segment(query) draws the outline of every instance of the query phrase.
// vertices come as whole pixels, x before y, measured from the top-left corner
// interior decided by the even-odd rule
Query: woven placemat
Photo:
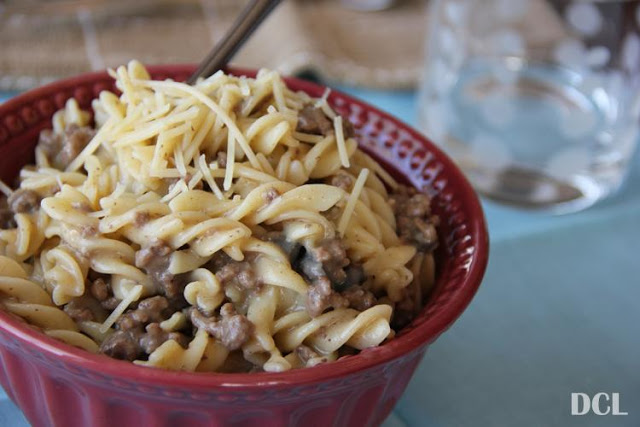
[[[123,64],[134,57],[147,64],[199,62],[226,31],[246,2],[232,0],[0,0],[0,89],[24,90],[61,78],[92,70],[99,70]],[[416,84],[422,64],[426,22],[426,0],[397,0],[394,7],[380,12],[361,12],[342,7],[339,0],[285,0],[234,58],[234,65],[256,68],[266,67],[287,74],[310,70],[327,79],[364,86],[390,88],[410,87]]]

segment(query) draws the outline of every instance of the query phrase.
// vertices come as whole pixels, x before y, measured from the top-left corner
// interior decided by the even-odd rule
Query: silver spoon
[[[222,39],[216,45],[203,61],[200,64],[197,70],[190,77],[186,82],[192,85],[196,82],[199,77],[208,77],[226,65],[231,58],[238,50],[261,23],[280,2],[282,0],[251,0]]]

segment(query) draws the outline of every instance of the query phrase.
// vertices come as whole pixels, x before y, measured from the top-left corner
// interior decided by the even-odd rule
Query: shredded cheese
[[[241,77],[239,81],[239,84],[241,91],[242,96],[246,97],[250,96],[251,92],[251,90],[247,82],[246,77],[242,76]]]
[[[187,93],[200,101],[214,112],[223,122],[227,127],[229,131],[238,142],[251,164],[255,168],[260,169],[260,165],[253,151],[242,133],[237,126],[234,120],[216,103],[208,96],[196,89],[186,84],[167,81],[142,81],[139,83],[152,88],[165,88],[178,90]]]
[[[369,174],[369,169],[364,168],[360,172],[348,200],[347,204],[339,221],[338,226],[338,231],[341,237],[343,236],[349,223],[355,209],[357,202],[366,182],[367,178]]]
[[[210,167],[206,163],[206,159],[203,153],[198,159],[197,165],[200,171],[203,175],[205,181],[206,181],[210,188],[219,200],[225,199],[220,189],[214,179],[211,173]]]
[[[202,181],[203,175],[202,171],[198,170],[193,176],[189,182],[188,185],[189,190],[192,190]]]
[[[76,158],[72,161],[66,169],[67,172],[71,172],[76,170],[80,168],[84,163],[89,155],[91,155],[99,148],[103,141],[105,134],[111,130],[112,122],[110,118],[100,129],[92,139]]]
[[[334,119],[337,115],[334,111],[329,105],[327,101],[328,97],[330,93],[330,89],[328,88],[327,88],[324,93],[322,97],[316,102],[315,106],[316,108],[320,108],[329,118]]]
[[[196,157],[195,152],[199,150],[207,134],[209,133],[215,122],[215,114],[209,113],[193,139],[190,146],[189,144],[185,151],[187,158],[192,159]]]
[[[0,232],[1,266],[7,280],[19,279],[26,289],[10,288],[0,300],[10,311],[31,320],[53,336],[98,352],[100,343],[127,320],[141,299],[156,295],[151,270],[143,268],[150,257],[163,256],[169,260],[167,274],[188,274],[191,282],[189,304],[202,311],[217,311],[225,294],[208,262],[221,253],[236,261],[247,261],[268,288],[259,298],[234,299],[235,309],[248,309],[248,318],[258,329],[246,339],[259,341],[269,355],[263,358],[245,350],[244,358],[269,372],[290,369],[290,362],[281,356],[296,349],[296,330],[311,330],[321,319],[313,319],[297,302],[311,286],[288,264],[286,255],[274,244],[259,239],[266,233],[277,232],[290,241],[314,242],[332,236],[343,236],[351,261],[362,264],[372,285],[381,293],[380,298],[399,301],[406,286],[428,287],[418,276],[433,283],[433,264],[410,263],[416,249],[398,243],[392,209],[384,202],[390,193],[376,175],[392,180],[373,160],[357,149],[356,140],[345,135],[345,120],[329,106],[330,90],[318,100],[303,92],[291,91],[277,73],[262,70],[256,79],[227,76],[220,72],[194,86],[168,81],[152,81],[140,63],[133,62],[114,73],[121,96],[106,92],[92,102],[98,132],[66,172],[52,168],[41,144],[35,167],[21,170],[20,188],[37,191],[43,198],[43,209],[36,214],[16,213],[16,228]],[[326,314],[327,333],[320,337],[311,334],[304,340],[330,358],[344,342],[359,350],[380,344],[390,333],[391,306],[380,304],[363,311],[338,309]],[[230,351],[203,330],[185,334],[192,340],[187,350],[170,339],[135,363],[172,369],[215,370],[223,366]],[[104,322],[74,322],[57,307],[48,307],[45,314],[28,298],[19,298],[26,293],[61,304],[88,290],[82,287],[89,269],[113,274],[110,285],[119,302],[100,318]],[[73,100],[53,119],[59,133],[72,124],[82,127],[89,125],[89,114],[81,111]],[[297,124],[305,116],[303,110],[314,104],[325,123],[318,124],[325,136],[296,132]],[[166,332],[183,330],[189,318],[180,310],[159,325]],[[10,187],[0,182],[0,196],[13,194]],[[272,312],[281,306],[286,314],[275,320]],[[343,190],[342,174],[347,174],[350,187]],[[278,293],[282,287],[295,291],[291,295]]]
[[[277,105],[279,111],[287,111],[287,108],[283,91],[283,84],[281,80],[274,78],[272,83],[273,93],[274,99]]]
[[[182,177],[186,177],[187,175],[187,167],[183,156],[183,152],[179,146],[177,145],[174,149],[174,154],[175,166],[176,168],[180,173]]]
[[[323,93],[323,95],[316,101],[315,106],[317,108],[321,107],[321,105],[326,104],[327,104],[327,100],[331,92],[331,90],[328,86]]]
[[[181,179],[175,183],[169,192],[169,193],[164,196],[161,200],[161,202],[166,203],[167,203],[177,196],[183,192],[184,192],[188,191],[188,187],[184,180],[182,179]]]
[[[228,136],[227,146],[226,163],[226,167],[225,176],[223,184],[224,191],[230,190],[233,178],[234,173],[235,161],[235,141],[231,133],[229,131]]]
[[[102,333],[106,333],[124,312],[132,302],[137,301],[140,297],[142,293],[143,287],[142,285],[135,285],[132,289],[107,318],[100,327],[99,330]]]
[[[273,168],[266,157],[263,153],[258,153],[258,160],[261,162],[263,171],[265,172],[265,174],[271,177],[276,174]]]
[[[121,147],[134,144],[138,144],[157,135],[165,129],[169,128],[173,125],[179,123],[187,122],[195,119],[199,112],[198,107],[192,107],[182,113],[172,114],[147,124],[132,132],[122,136],[114,143],[114,147]]]
[[[334,127],[339,156],[342,166],[346,168],[350,167],[350,163],[347,150],[346,144],[344,139],[344,135],[342,123],[342,117],[338,115],[333,119],[334,123]]]

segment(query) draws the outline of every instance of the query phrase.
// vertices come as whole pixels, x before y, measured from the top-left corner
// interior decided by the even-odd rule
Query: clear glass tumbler
[[[443,147],[461,166],[477,189],[486,196],[501,201],[532,208],[546,208],[560,212],[581,209],[616,191],[624,179],[637,142],[640,111],[640,0],[434,0],[431,5],[425,71],[420,93],[420,119],[428,136]]]

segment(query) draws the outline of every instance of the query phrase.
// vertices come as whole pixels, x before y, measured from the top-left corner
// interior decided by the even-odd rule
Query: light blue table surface
[[[486,277],[474,301],[454,326],[431,346],[410,385],[385,426],[640,426],[640,158],[637,154],[627,184],[619,195],[584,212],[565,216],[556,216],[520,211],[483,201],[491,235],[491,255]],[[412,125],[416,124],[415,94],[411,92],[365,90],[337,86],[342,90],[380,107]],[[593,394],[597,392],[620,393],[620,407],[628,416],[570,416],[570,398],[572,391]],[[0,390],[0,426],[28,426],[21,413]]]

